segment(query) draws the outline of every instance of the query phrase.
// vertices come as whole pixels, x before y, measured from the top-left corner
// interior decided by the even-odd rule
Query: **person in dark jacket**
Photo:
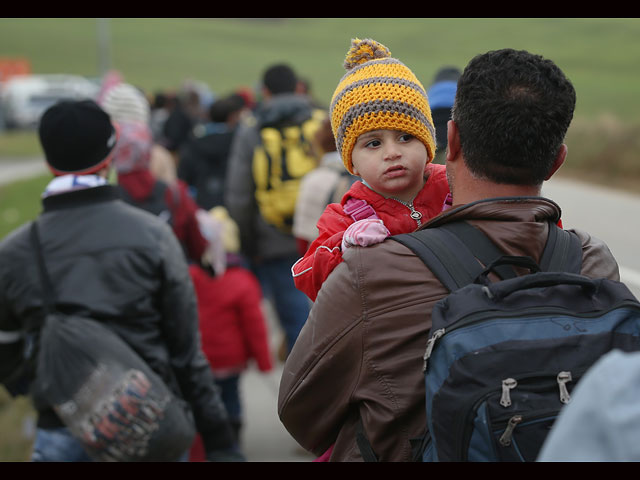
[[[179,178],[189,186],[192,195],[199,207],[208,211],[214,207],[224,205],[224,187],[227,168],[227,162],[234,134],[242,111],[246,108],[244,100],[239,94],[235,94],[215,101],[209,111],[209,121],[194,128],[193,137],[182,146],[179,152],[179,159],[177,173]]]
[[[266,297],[273,302],[286,338],[286,352],[290,351],[309,313],[309,299],[295,287],[291,273],[291,267],[299,257],[297,241],[293,234],[275,225],[267,217],[261,206],[280,207],[279,201],[257,203],[270,192],[263,186],[264,178],[258,183],[254,174],[264,172],[254,164],[254,151],[264,140],[261,130],[265,128],[271,131],[286,127],[301,127],[307,138],[311,139],[327,113],[314,108],[307,96],[296,93],[298,82],[295,72],[287,64],[277,64],[267,68],[263,76],[262,101],[254,113],[242,121],[234,138],[228,163],[225,191],[225,203],[230,215],[239,227],[242,252],[250,262],[259,279]],[[318,163],[316,158],[308,168],[306,163],[289,166],[286,176],[282,168],[276,182],[269,174],[269,183],[278,186],[283,184],[288,180],[303,175],[312,169]],[[272,164],[272,172],[276,172],[280,163],[276,160]],[[290,143],[301,145],[298,141],[281,143],[286,147]],[[291,197],[283,196],[278,198],[284,202]],[[312,127],[307,130],[302,126],[306,123]]]
[[[93,100],[61,102],[49,108],[40,120],[39,133],[47,164],[54,175],[42,197],[43,210],[38,219],[43,253],[55,288],[56,308],[63,313],[85,315],[105,323],[121,336],[164,381],[173,392],[187,401],[193,413],[197,430],[202,436],[208,460],[241,460],[233,449],[233,434],[228,417],[207,361],[200,347],[196,300],[187,265],[176,237],[165,222],[153,215],[120,200],[114,187],[108,184],[107,178],[117,133],[107,114]],[[43,292],[38,279],[36,259],[29,238],[29,224],[25,224],[7,236],[0,244],[0,331],[5,341],[0,342],[0,380],[12,394],[22,394],[11,377],[22,361],[19,342],[9,343],[10,333],[20,332],[26,324],[36,324],[44,318]],[[33,461],[80,461],[89,459],[52,409],[45,404],[38,411],[36,439],[32,456]]]

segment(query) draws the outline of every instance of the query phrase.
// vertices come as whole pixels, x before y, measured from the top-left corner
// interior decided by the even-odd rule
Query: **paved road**
[[[640,255],[638,255],[638,241],[640,234],[640,184],[636,195],[631,193],[562,178],[553,178],[543,185],[543,194],[561,205],[563,225],[567,228],[575,227],[587,231],[592,235],[605,241],[618,261],[620,269],[621,278],[640,299]]]
[[[47,169],[42,159],[38,158],[27,158],[23,159],[17,159],[13,160],[9,159],[3,159],[0,162],[0,185],[10,183],[25,178],[29,178],[47,172]]]
[[[245,373],[241,381],[241,391],[246,418],[246,425],[243,435],[243,447],[249,462],[307,462],[313,460],[313,456],[303,450],[292,438],[280,422],[277,413],[277,394],[282,371],[282,363],[275,359],[275,369],[268,374],[259,373],[256,369],[252,369]],[[277,352],[281,339],[281,333],[270,305],[265,301],[265,308],[270,333],[272,352]]]

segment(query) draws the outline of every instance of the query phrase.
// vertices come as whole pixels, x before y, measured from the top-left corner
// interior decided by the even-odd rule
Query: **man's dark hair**
[[[209,112],[209,117],[212,122],[219,123],[223,123],[228,121],[230,116],[245,107],[245,101],[239,94],[232,94],[228,96],[217,100],[211,105]]]
[[[559,68],[552,61],[525,51],[503,49],[476,56],[468,64],[459,80],[452,116],[458,127],[461,147],[467,166],[473,174],[497,183],[523,185],[540,185],[550,172],[573,116],[576,99],[574,87]]]
[[[263,84],[273,95],[284,93],[292,93],[296,90],[297,84],[297,78],[295,73],[292,68],[284,64],[278,64],[270,67],[266,70],[263,76]]]

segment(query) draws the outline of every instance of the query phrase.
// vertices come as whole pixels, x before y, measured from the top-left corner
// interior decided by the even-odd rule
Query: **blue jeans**
[[[33,462],[89,462],[93,461],[66,427],[52,429],[37,429],[31,460]],[[188,461],[188,451],[180,461]]]
[[[31,460],[34,462],[90,462],[92,460],[83,449],[81,445],[71,434],[67,428],[62,427],[54,429],[37,429]]]
[[[220,387],[222,400],[225,406],[230,419],[233,421],[241,421],[242,417],[242,407],[239,389],[239,374],[224,378],[216,378],[215,383]]]
[[[285,333],[287,342],[287,351],[290,352],[297,338],[299,333],[306,321],[309,313],[311,304],[307,296],[295,287],[291,271],[292,264],[299,259],[293,257],[266,261],[260,264],[254,265],[254,270],[261,284],[265,296],[273,301],[276,312],[279,318],[279,322]]]
[[[240,375],[234,375],[226,378],[215,378],[215,382],[220,389],[221,397],[227,411],[234,434],[236,443],[236,448],[240,447],[241,441],[240,437],[243,424],[243,411],[239,387]]]

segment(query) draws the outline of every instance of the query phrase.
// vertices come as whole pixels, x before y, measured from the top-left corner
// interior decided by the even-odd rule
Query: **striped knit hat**
[[[151,152],[153,144],[150,127],[142,123],[130,122],[122,122],[118,124],[119,130],[118,129],[119,136],[113,154],[113,166],[118,174],[124,174],[136,171],[148,170],[150,165]]]
[[[102,107],[110,116],[113,121],[117,123],[123,122],[148,124],[150,117],[150,106],[148,101],[142,92],[131,84],[124,83],[120,83],[107,90],[102,101]]]
[[[410,69],[398,60],[391,57],[391,53],[388,48],[372,39],[352,39],[352,44],[344,63],[347,72],[342,78],[333,95],[330,108],[331,125],[338,150],[348,171],[354,173],[351,155],[355,142],[360,135],[369,131],[383,129],[403,131],[416,137],[425,145],[428,153],[428,162],[433,160],[436,148],[435,133],[430,107],[425,89]]]

